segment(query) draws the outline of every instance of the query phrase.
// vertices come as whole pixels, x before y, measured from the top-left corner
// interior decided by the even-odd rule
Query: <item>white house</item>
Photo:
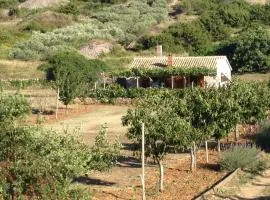
[[[209,76],[185,77],[175,76],[169,77],[170,86],[174,81],[174,88],[181,88],[193,84],[199,85],[203,87],[211,87],[216,86],[214,87],[222,86],[228,84],[231,80],[231,73],[232,69],[230,64],[226,56],[210,56],[188,57],[182,57],[176,56],[178,57],[170,56],[167,57],[163,56],[157,56],[153,57],[136,57],[132,62],[129,67],[132,68],[140,68],[138,69],[147,68],[153,69],[158,68],[165,68],[171,66],[178,68],[198,68],[202,67],[212,69],[216,72],[215,75]],[[145,85],[141,79],[140,83],[141,86]],[[130,81],[134,82],[131,77]]]

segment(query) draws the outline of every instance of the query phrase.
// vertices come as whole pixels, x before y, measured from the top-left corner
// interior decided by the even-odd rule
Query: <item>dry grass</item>
[[[243,80],[250,81],[269,81],[270,79],[270,73],[250,73],[252,74],[247,74],[239,75],[235,76]]]
[[[0,60],[0,79],[5,79],[3,80],[12,79],[31,79],[44,78],[44,72],[40,71],[37,69],[41,62],[31,62],[21,61],[13,60],[15,61],[4,60]]]
[[[36,9],[40,8],[49,7],[60,4],[68,1],[66,0],[28,0],[23,3],[19,5],[21,6],[18,7],[32,9]]]
[[[269,2],[269,0],[247,0],[249,3],[254,4],[265,4]]]

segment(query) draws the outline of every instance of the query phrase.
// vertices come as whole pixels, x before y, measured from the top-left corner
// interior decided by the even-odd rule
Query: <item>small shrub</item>
[[[261,160],[258,160],[258,161],[250,163],[247,167],[247,171],[253,174],[261,174],[259,173],[266,169],[266,165],[265,161]]]
[[[14,7],[15,8],[11,8],[8,13],[9,16],[14,16],[19,15],[20,11],[19,9]]]
[[[47,32],[46,28],[45,28],[37,21],[33,20],[29,22],[23,29],[25,31],[31,31],[29,32],[34,31],[41,31],[43,33]]]
[[[15,5],[17,2],[17,0],[0,0],[0,8],[10,8],[10,7]]]
[[[66,5],[64,5],[60,7],[59,12],[67,14],[71,14],[75,16],[79,15],[80,12],[77,6],[74,2],[70,2]]]
[[[238,147],[234,148],[224,152],[222,158],[220,162],[221,168],[221,169],[229,171],[232,171],[238,168],[246,168],[248,165],[253,164],[256,162],[258,162],[258,155],[260,151],[256,148],[249,148],[241,147]]]
[[[256,144],[264,150],[268,152],[270,151],[270,123],[265,123],[267,124],[264,124],[259,133],[256,140]]]

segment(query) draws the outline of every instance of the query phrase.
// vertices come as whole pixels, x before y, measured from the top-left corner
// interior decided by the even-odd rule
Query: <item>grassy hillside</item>
[[[135,0],[111,0],[106,3],[102,0],[42,0],[36,1],[28,0],[24,1],[18,0],[0,0],[0,59],[44,61],[56,52],[63,49],[79,50],[84,47],[93,39],[101,39],[112,43],[114,47],[111,53],[99,57],[113,69],[121,69],[126,66],[135,55],[146,55],[154,53],[154,45],[163,44],[165,53],[197,55],[203,55],[226,54],[234,65],[234,49],[227,49],[234,45],[239,45],[234,43],[240,36],[245,35],[249,28],[255,24],[270,30],[270,5],[265,1],[248,1],[250,5],[243,0],[234,0],[227,3],[210,0],[151,0],[147,1]],[[268,49],[262,51],[265,60],[269,59]],[[4,72],[9,66],[2,63],[0,71]]]

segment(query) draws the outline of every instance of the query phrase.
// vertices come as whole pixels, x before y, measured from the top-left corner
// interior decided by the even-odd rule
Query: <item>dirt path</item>
[[[125,134],[126,128],[122,126],[121,121],[121,117],[126,114],[127,106],[99,106],[93,105],[91,112],[74,117],[66,120],[60,121],[56,123],[46,125],[47,128],[51,128],[57,131],[61,131],[64,129],[72,130],[79,129],[82,135],[83,141],[93,143],[96,135],[97,135],[102,125],[106,123],[108,128],[108,137],[111,139],[115,139],[118,135],[121,142],[125,142],[126,140]]]
[[[236,195],[236,199],[270,199],[270,169],[268,169],[261,175],[256,176],[253,180],[242,187],[241,187],[240,191],[238,195]]]
[[[235,177],[225,185],[217,190],[216,193],[206,197],[207,200],[225,200],[223,199],[230,200],[269,200],[270,198],[270,169],[267,169],[262,175],[258,175],[250,179],[250,175],[243,171],[240,171],[236,177]]]

